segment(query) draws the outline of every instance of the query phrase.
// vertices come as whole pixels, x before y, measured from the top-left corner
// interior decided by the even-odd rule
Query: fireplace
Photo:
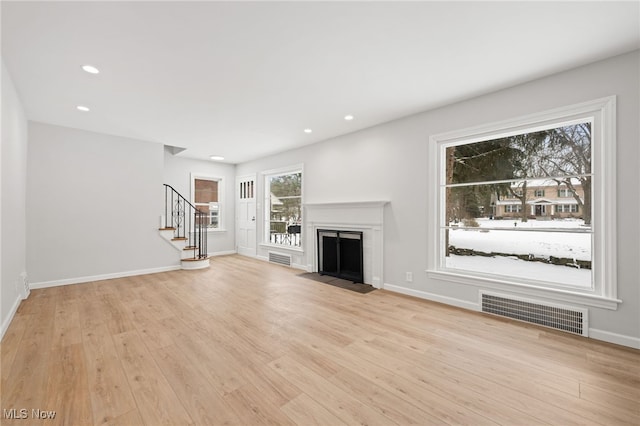
[[[384,280],[383,266],[384,262],[383,252],[384,218],[384,211],[387,201],[354,201],[350,202],[338,202],[304,203],[305,229],[306,235],[314,238],[306,238],[304,244],[308,272],[320,272],[322,268],[319,257],[320,247],[317,230],[331,230],[343,232],[354,231],[362,233],[361,239],[363,258],[362,262],[363,276],[362,283],[371,285],[376,288],[382,288]]]
[[[364,283],[363,258],[363,233],[358,231],[317,229],[318,259],[318,272],[322,275],[328,275],[359,283]]]

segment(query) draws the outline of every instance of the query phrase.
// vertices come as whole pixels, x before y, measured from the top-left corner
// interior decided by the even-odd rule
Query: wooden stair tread
[[[165,227],[163,228],[159,228],[160,231],[173,230],[175,231],[177,229],[173,227]]]
[[[198,261],[202,261],[210,259],[210,257],[206,257],[204,258],[189,258],[181,259],[181,261],[193,262]]]
[[[194,250],[198,248],[197,246],[186,246],[188,247],[184,247],[183,250]]]
[[[185,241],[188,239],[185,237],[176,237],[172,238],[172,241]]]

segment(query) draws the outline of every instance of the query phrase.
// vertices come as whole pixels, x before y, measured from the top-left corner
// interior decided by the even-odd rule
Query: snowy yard
[[[499,220],[477,219],[480,228],[461,228],[450,230],[449,244],[456,247],[489,253],[496,252],[547,258],[553,256],[588,261],[592,259],[591,235],[584,226],[582,221],[569,219],[541,221],[533,220],[523,223],[518,220]],[[493,257],[449,255],[446,260],[446,267],[486,273],[527,278],[535,277],[539,280],[584,287],[591,286],[591,271],[587,269],[579,269],[566,266],[525,261],[514,257],[497,256]]]

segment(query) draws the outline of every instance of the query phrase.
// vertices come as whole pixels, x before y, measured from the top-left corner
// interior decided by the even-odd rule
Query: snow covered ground
[[[528,279],[533,279],[541,281],[561,284],[585,288],[591,287],[591,270],[585,269],[578,269],[561,265],[546,264],[538,262],[531,262],[514,258],[498,256],[494,257],[468,256],[463,256],[451,255],[446,258],[446,267],[450,268],[483,273]]]
[[[466,228],[462,227],[451,231],[449,243],[457,248],[472,249],[488,253],[493,252],[533,255],[548,258],[549,256],[573,258],[580,260],[591,260],[591,234],[586,232],[582,220],[564,220],[542,221],[530,220],[524,223],[512,220],[498,220],[478,219],[479,228]],[[575,230],[577,233],[565,232],[542,231],[541,229],[556,229],[566,231]],[[540,229],[540,231],[530,232],[527,230]],[[518,231],[514,229],[526,229],[527,231]]]
[[[471,249],[488,253],[493,252],[531,255],[546,258],[553,256],[588,261],[592,259],[591,235],[584,226],[583,221],[570,219],[542,221],[533,220],[523,223],[518,220],[500,220],[478,219],[479,228],[461,228],[450,230],[449,243],[457,248]],[[591,284],[591,271],[587,269],[580,269],[564,266],[525,261],[515,258],[500,256],[492,257],[451,255],[446,258],[446,267],[479,272],[526,278],[534,277],[539,280],[565,284],[588,288]],[[513,229],[530,229],[533,231],[517,231]],[[556,229],[570,232],[552,232]]]

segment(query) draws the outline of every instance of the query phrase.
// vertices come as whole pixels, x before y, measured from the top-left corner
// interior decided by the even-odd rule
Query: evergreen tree
[[[511,146],[511,141],[505,138],[458,146],[449,148],[447,177],[449,184],[498,181],[514,179],[514,165],[517,161],[517,152]],[[507,193],[510,186],[509,182],[497,184],[465,186],[448,192],[448,216],[453,219],[456,214],[463,218],[471,218],[480,216],[480,205],[484,211],[490,211],[490,206],[494,193],[499,197]]]

